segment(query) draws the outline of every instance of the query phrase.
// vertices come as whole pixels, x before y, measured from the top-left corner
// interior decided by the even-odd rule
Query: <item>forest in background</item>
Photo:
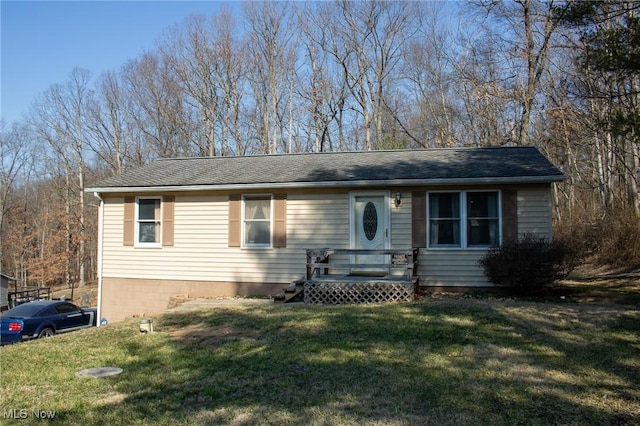
[[[624,266],[640,266],[640,25],[638,1],[586,1],[566,2],[530,0],[493,1],[481,0],[467,3],[369,1],[365,2],[245,2],[239,15],[225,9],[212,16],[193,15],[165,30],[154,48],[97,77],[80,68],[71,69],[68,78],[39,94],[25,118],[0,125],[0,271],[30,285],[82,285],[96,277],[97,199],[83,190],[94,182],[164,157],[227,156],[331,151],[534,145],[567,175],[564,183],[553,185],[555,234],[602,262]]]

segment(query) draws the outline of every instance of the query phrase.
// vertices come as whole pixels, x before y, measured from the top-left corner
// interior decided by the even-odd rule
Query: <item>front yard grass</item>
[[[176,312],[154,317],[155,333],[140,335],[137,320],[1,348],[0,417],[4,422],[21,409],[28,415],[20,424],[39,423],[34,413],[44,410],[55,413],[54,424],[130,425],[265,424],[357,425],[470,424],[505,425],[527,424],[602,425],[640,424],[640,312],[636,306],[470,299],[425,299],[413,303],[349,306],[262,305],[229,307],[185,313]],[[77,370],[110,365],[124,369],[122,375],[94,380],[74,377]]]

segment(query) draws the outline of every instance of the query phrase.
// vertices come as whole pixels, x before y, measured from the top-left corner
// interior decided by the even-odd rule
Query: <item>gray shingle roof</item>
[[[497,148],[474,148],[318,153],[232,157],[223,157],[163,159],[99,182],[87,191],[98,192],[119,192],[150,190],[238,189],[253,188],[306,187],[397,185],[488,183],[516,183],[561,181],[565,176],[534,147],[501,147]]]

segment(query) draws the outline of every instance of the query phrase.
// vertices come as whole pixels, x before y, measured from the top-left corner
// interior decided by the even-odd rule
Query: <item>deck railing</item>
[[[359,270],[361,275],[366,276],[368,271],[374,272],[379,271],[398,279],[413,280],[417,266],[418,252],[417,248],[394,250],[337,249],[325,248],[307,250],[307,280],[324,275],[334,275],[338,272],[354,273]],[[365,257],[363,262],[362,256],[369,256],[369,262]]]

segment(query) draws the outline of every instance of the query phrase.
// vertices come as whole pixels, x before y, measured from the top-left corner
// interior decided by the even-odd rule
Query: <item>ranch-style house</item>
[[[490,286],[477,262],[487,249],[529,232],[550,239],[552,235],[552,183],[564,180],[563,174],[534,147],[501,147],[318,153],[232,157],[162,159],[97,183],[90,191],[100,199],[98,245],[99,313],[111,323],[139,313],[152,314],[166,310],[170,300],[178,296],[203,297],[274,295],[293,282],[308,290],[304,297],[322,303],[317,284],[326,278],[325,288],[343,288],[354,283],[407,283],[411,286],[445,288]]]

